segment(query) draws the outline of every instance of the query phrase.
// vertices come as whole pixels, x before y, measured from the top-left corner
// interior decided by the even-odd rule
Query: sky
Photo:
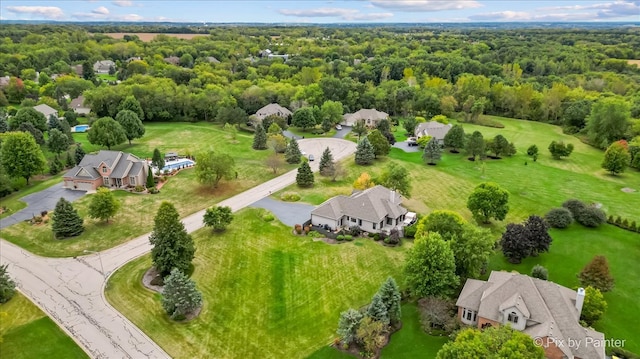
[[[113,1],[84,0],[66,1],[62,0],[26,1],[1,0],[0,5],[0,20],[112,21],[156,21],[222,23],[255,22],[270,23],[411,23],[474,22],[559,22],[570,21],[591,22],[640,21],[640,0],[532,0],[526,1],[482,0],[361,0],[326,1],[306,0],[272,1],[267,0],[239,1],[208,0],[192,1],[117,0]]]

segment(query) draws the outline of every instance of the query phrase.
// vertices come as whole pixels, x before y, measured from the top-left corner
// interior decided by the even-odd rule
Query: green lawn
[[[150,259],[148,255],[126,265],[112,276],[106,296],[113,305],[158,343],[172,356],[178,358],[213,357],[235,358],[284,357],[300,358],[310,355],[333,341],[340,312],[352,307],[359,307],[366,304],[387,276],[392,275],[401,282],[400,270],[408,244],[398,248],[387,248],[368,239],[362,239],[339,245],[329,245],[291,234],[291,229],[277,221],[268,223],[260,219],[265,210],[245,209],[237,214],[230,228],[224,234],[213,234],[210,229],[199,230],[194,235],[197,250],[193,277],[205,300],[203,311],[197,319],[188,323],[172,323],[162,311],[158,295],[143,288],[140,282],[143,274],[150,266]]]
[[[437,353],[444,344],[449,340],[447,336],[433,336],[429,335],[422,329],[418,309],[416,303],[407,303],[402,306],[402,329],[392,335],[389,345],[382,349],[381,358],[435,358]]]
[[[304,131],[301,129],[293,126],[286,129],[297,136],[308,138],[321,138],[323,137],[328,138],[333,136],[336,132],[335,128],[332,128],[329,132],[321,134],[313,134],[312,131],[314,129],[308,129]]]
[[[489,270],[515,270],[524,274],[530,274],[532,267],[538,263],[549,270],[549,280],[571,288],[576,288],[580,285],[576,276],[589,261],[596,255],[605,255],[608,260],[611,272],[615,280],[615,286],[613,290],[605,294],[605,298],[608,303],[608,308],[603,317],[595,326],[596,329],[605,333],[606,338],[627,339],[625,349],[640,354],[640,338],[638,338],[638,322],[628,320],[635,317],[640,310],[640,273],[639,269],[640,257],[640,235],[623,230],[611,225],[605,225],[595,229],[589,229],[574,223],[570,228],[563,230],[551,230],[553,240],[549,253],[545,253],[538,256],[525,259],[521,264],[515,265],[508,262],[501,253],[497,253],[491,258],[489,266]]]
[[[70,359],[75,358],[88,358],[85,352],[36,306],[20,293],[16,294],[8,303],[0,305],[0,342],[0,358],[22,359],[41,358]]]
[[[147,132],[145,137],[132,145],[121,145],[113,148],[117,150],[129,151],[141,157],[151,157],[154,148],[158,147],[163,152],[175,151],[181,154],[189,153],[194,154],[201,150],[209,148],[233,154],[237,164],[238,180],[222,181],[216,190],[199,184],[192,169],[185,170],[170,178],[158,195],[142,195],[119,191],[114,192],[122,204],[121,209],[111,223],[107,224],[88,218],[87,213],[91,195],[85,196],[73,203],[85,221],[86,231],[78,237],[64,240],[53,239],[50,223],[38,226],[32,226],[26,223],[20,223],[2,230],[2,237],[34,253],[45,256],[60,257],[80,255],[85,250],[97,251],[109,248],[151,231],[155,214],[162,201],[171,201],[176,207],[182,217],[207,207],[274,177],[271,170],[264,165],[264,160],[271,151],[255,151],[250,149],[252,137],[239,133],[236,141],[229,140],[228,134],[214,125],[206,123],[190,124],[160,123],[146,124]],[[10,203],[19,203],[18,198],[24,196],[23,192],[12,195]],[[42,188],[60,181],[60,175],[43,184]],[[78,134],[76,140],[80,142],[86,139],[86,135]],[[83,144],[86,150],[90,150],[88,144]],[[294,168],[293,164],[288,166],[286,170]]]

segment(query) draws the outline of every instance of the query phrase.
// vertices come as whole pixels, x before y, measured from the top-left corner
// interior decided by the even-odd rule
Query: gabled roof
[[[123,178],[129,176],[137,176],[144,167],[144,161],[132,154],[119,151],[102,150],[95,154],[88,154],[84,156],[80,164],[67,172],[64,177],[90,178],[94,179],[103,175],[97,170],[103,163],[112,170],[109,175],[110,178]]]
[[[81,95],[71,101],[70,106],[73,109],[86,108],[88,107],[84,106],[84,97]]]
[[[362,109],[354,113],[351,113],[343,115],[343,119],[348,122],[355,122],[359,120],[368,120],[366,119],[377,121],[388,118],[389,116],[387,113],[373,109]]]
[[[41,104],[33,107],[35,111],[42,113],[46,118],[48,122],[49,116],[53,114],[57,116],[58,112],[57,110],[45,104]]]
[[[271,115],[285,116],[286,117],[292,115],[292,112],[286,108],[276,103],[271,103],[256,111],[255,117],[262,119]]]
[[[208,56],[207,58],[206,56],[206,60],[211,63],[215,63],[216,64],[221,62],[216,58],[212,56]]]
[[[517,273],[492,271],[489,278],[486,282],[472,279],[468,279],[456,303],[458,306],[478,311],[478,316],[498,322],[502,322],[501,312],[515,306],[527,318],[526,326],[523,332],[533,337],[552,337],[558,340],[565,340],[569,338],[586,343],[589,337],[591,342],[604,339],[604,334],[582,327],[579,323],[580,314],[575,305],[576,292],[552,282],[541,280]],[[583,345],[572,347],[566,345],[559,347],[567,357],[594,358],[604,358],[604,347],[598,347],[594,345]]]
[[[179,64],[180,60],[180,58],[176,56],[169,56],[171,57],[164,58],[164,61],[168,63],[176,65]]]
[[[355,217],[361,219],[371,222],[376,223],[384,219],[385,217],[396,218],[408,212],[404,207],[400,206],[401,200],[401,196],[396,192],[388,189],[382,186],[378,185],[363,191],[357,192],[348,197],[344,196],[336,196],[326,201],[310,213],[310,214],[337,220],[345,216]]]
[[[414,132],[415,135],[420,137],[426,135],[431,136],[437,140],[442,141],[446,135],[452,127],[451,123],[446,125],[435,121],[431,121],[418,124]]]

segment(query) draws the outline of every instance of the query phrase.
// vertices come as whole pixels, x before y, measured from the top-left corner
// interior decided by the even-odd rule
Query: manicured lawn
[[[416,303],[405,303],[402,307],[402,329],[392,335],[389,345],[382,349],[381,358],[435,358],[442,345],[449,340],[447,336],[432,336],[427,334],[421,327],[418,309]]]
[[[216,357],[230,358],[285,357],[298,358],[310,355],[333,341],[340,312],[352,307],[359,307],[366,304],[387,276],[392,275],[401,283],[400,271],[406,250],[410,244],[397,248],[387,248],[368,239],[362,239],[339,245],[330,245],[291,234],[291,229],[277,221],[265,222],[260,218],[265,210],[245,209],[237,214],[230,228],[224,234],[213,234],[209,228],[195,232],[196,250],[194,279],[204,296],[204,308],[199,317],[190,323],[172,323],[162,311],[158,295],[143,288],[140,279],[151,263],[148,255],[126,265],[112,276],[106,294],[109,301],[175,358]]]
[[[176,151],[181,154],[192,153],[211,147],[222,152],[232,153],[236,159],[238,180],[222,181],[217,189],[200,185],[197,181],[193,169],[187,169],[170,178],[157,195],[142,195],[119,191],[114,192],[122,204],[120,211],[109,225],[87,217],[88,207],[92,195],[87,195],[74,202],[74,206],[85,220],[86,231],[78,237],[64,240],[53,239],[50,223],[38,226],[32,226],[26,223],[20,223],[2,230],[2,237],[34,253],[45,256],[60,257],[80,255],[85,250],[97,251],[109,248],[148,232],[152,229],[154,217],[161,201],[171,201],[176,207],[182,217],[207,207],[274,177],[271,171],[262,163],[271,151],[255,151],[250,149],[252,137],[238,133],[237,142],[232,142],[227,138],[227,134],[214,125],[205,123],[195,124],[147,124],[147,134],[143,139],[131,146],[125,145],[117,146],[118,150],[130,151],[142,157],[151,156],[154,148],[159,146],[163,152]],[[172,144],[161,148],[160,143]],[[57,176],[53,181],[61,179]],[[286,168],[293,169],[294,165]]]
[[[625,349],[640,354],[640,340],[638,336],[638,323],[628,319],[636,317],[640,309],[640,269],[640,235],[623,230],[611,225],[604,225],[596,229],[589,229],[574,223],[570,228],[563,230],[552,230],[553,241],[549,253],[545,253],[538,256],[525,259],[521,264],[515,265],[508,262],[501,253],[496,253],[490,261],[489,270],[515,270],[524,274],[530,274],[532,267],[537,263],[549,269],[549,280],[570,288],[576,288],[580,285],[576,276],[589,261],[596,255],[605,255],[608,260],[611,273],[615,280],[615,286],[613,290],[605,294],[605,298],[608,303],[608,308],[603,317],[595,326],[596,329],[605,333],[606,338],[626,339]]]
[[[26,358],[54,358],[59,359],[88,358],[85,352],[36,306],[20,293],[16,294],[8,303],[0,305],[0,336],[2,340],[0,344],[0,357],[16,359]]]
[[[329,132],[321,134],[313,134],[312,131],[314,129],[308,129],[304,131],[302,129],[295,127],[291,127],[287,128],[287,130],[300,137],[311,138],[320,138],[324,137],[329,138],[333,136],[336,132],[335,128],[332,128]]]

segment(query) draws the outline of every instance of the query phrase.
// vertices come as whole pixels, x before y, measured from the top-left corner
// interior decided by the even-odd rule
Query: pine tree
[[[252,148],[256,150],[263,150],[267,149],[267,138],[266,133],[262,125],[257,125],[253,141]]]
[[[85,155],[85,152],[81,146],[77,146],[74,154],[76,165],[77,165],[81,162]]]
[[[146,183],[146,188],[149,189],[155,187],[155,183],[152,169],[150,168],[148,168],[148,173]]]
[[[385,325],[389,325],[390,320],[388,311],[386,306],[381,297],[379,293],[376,293],[373,297],[371,302],[367,309],[367,315],[373,319],[382,323]]]
[[[149,239],[153,247],[151,251],[153,264],[161,275],[167,276],[174,267],[183,272],[188,271],[195,254],[195,249],[193,239],[186,231],[184,225],[179,219],[179,215],[175,207],[170,203],[165,201],[160,206],[154,220],[154,227]]]
[[[610,291],[614,286],[614,280],[610,273],[608,262],[605,256],[597,255],[583,269],[578,276],[580,282],[583,287],[590,286],[598,289],[603,292]]]
[[[388,277],[386,281],[383,283],[378,292],[384,304],[387,309],[388,314],[391,324],[396,323],[400,320],[401,316],[401,296],[399,288],[396,282],[393,277]]]
[[[296,183],[301,187],[309,187],[313,186],[314,182],[314,175],[307,161],[303,161],[299,167],[296,177]]]
[[[9,276],[7,272],[7,264],[3,264],[5,265],[0,265],[0,304],[6,303],[8,301],[14,296],[16,284]]]
[[[319,167],[319,171],[322,176],[329,176],[333,175],[333,172],[335,168],[332,154],[329,148],[327,147],[323,152],[323,153],[321,157]]]
[[[527,239],[531,246],[531,254],[536,255],[541,252],[548,252],[552,239],[548,232],[550,226],[540,217],[535,215],[531,215],[524,224],[524,228]]]
[[[295,139],[291,139],[285,151],[285,158],[287,163],[291,164],[295,164],[299,163],[302,155],[297,142]]]
[[[0,116],[0,133],[4,133],[8,131],[9,131],[9,126],[6,117]]]
[[[71,154],[71,152],[67,152],[66,158],[65,165],[67,168],[70,168],[75,166],[75,161]]]
[[[202,305],[202,295],[197,289],[194,281],[188,278],[183,272],[176,268],[173,268],[169,276],[165,277],[161,302],[163,307],[169,316],[175,320],[180,320],[184,319],[186,315],[192,313]]]
[[[338,326],[337,333],[344,344],[349,345],[356,340],[356,335],[359,325],[363,318],[363,314],[354,309],[350,308],[350,309],[341,313]]]
[[[435,165],[441,158],[442,153],[442,149],[440,145],[436,139],[432,138],[427,144],[424,149],[422,158],[425,163],[431,165]]]
[[[355,155],[355,160],[356,164],[361,165],[368,165],[373,163],[375,156],[374,149],[366,136],[358,143]]]
[[[65,199],[61,197],[57,203],[52,218],[52,230],[56,238],[66,238],[80,235],[84,230],[83,223],[83,219],[78,215],[77,211],[73,208],[72,204]]]

